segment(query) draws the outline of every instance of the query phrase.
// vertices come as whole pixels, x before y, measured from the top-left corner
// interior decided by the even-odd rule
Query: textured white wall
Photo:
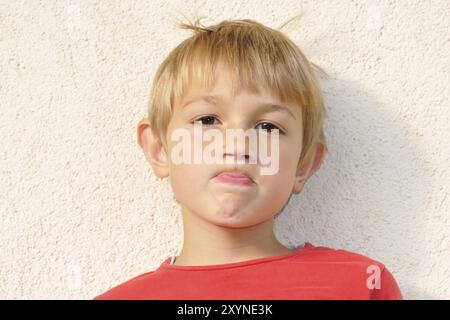
[[[306,15],[297,25],[286,30],[308,56],[330,73],[330,79],[322,81],[329,115],[325,122],[330,152],[321,169],[308,183],[305,190],[290,201],[276,223],[277,237],[288,246],[310,241],[315,244],[356,251],[385,263],[396,278],[406,298],[450,298],[449,141],[450,1],[207,1],[96,1],[84,0],[58,1],[0,0],[0,153],[1,165],[0,215],[0,298],[50,298],[89,299],[111,287],[136,275],[152,270],[181,247],[182,235],[181,218],[167,182],[159,185],[136,142],[136,124],[144,116],[152,78],[158,65],[172,48],[190,34],[174,27],[174,17],[197,12],[208,17],[204,23],[215,23],[224,19],[251,18],[275,28],[302,8]]]

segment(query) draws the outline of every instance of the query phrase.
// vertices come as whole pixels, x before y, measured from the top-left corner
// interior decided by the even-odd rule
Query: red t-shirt
[[[145,273],[131,279],[95,297],[94,299],[124,299],[177,300],[198,299],[203,300],[234,299],[248,300],[253,299],[257,300],[336,299],[403,299],[401,292],[393,276],[383,264],[365,256],[352,252],[313,245],[307,241],[305,245],[292,252],[283,255],[261,258],[238,262],[215,265],[191,266],[182,266],[170,264],[171,257],[164,260],[156,270]]]

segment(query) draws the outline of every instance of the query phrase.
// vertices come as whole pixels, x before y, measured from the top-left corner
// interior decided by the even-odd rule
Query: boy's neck
[[[286,254],[292,251],[280,243],[276,238],[273,229],[273,218],[257,225],[241,228],[230,228],[216,225],[205,220],[195,214],[190,212],[186,209],[182,209],[184,232],[184,238],[182,250],[176,259],[174,264],[187,266],[194,265],[211,265],[231,263]]]

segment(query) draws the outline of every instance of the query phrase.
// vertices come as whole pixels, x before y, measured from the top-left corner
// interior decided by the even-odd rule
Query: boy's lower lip
[[[229,172],[223,172],[214,177],[214,179],[223,183],[240,186],[249,186],[255,183],[248,177],[242,174]]]

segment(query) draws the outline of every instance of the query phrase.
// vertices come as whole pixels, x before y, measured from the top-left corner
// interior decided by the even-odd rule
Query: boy
[[[294,249],[287,248],[276,239],[273,230],[274,216],[281,211],[293,193],[300,193],[307,179],[319,168],[327,149],[322,127],[325,109],[319,86],[313,72],[313,64],[309,62],[294,43],[281,33],[252,20],[224,21],[216,26],[204,27],[197,21],[193,24],[181,24],[182,28],[194,30],[194,34],[174,49],[157,70],[152,90],[148,117],[140,121],[137,130],[138,142],[158,178],[169,178],[175,199],[180,205],[183,219],[184,241],[180,255],[165,259],[157,269],[132,278],[100,295],[94,299],[403,299],[394,277],[382,263],[352,252],[316,246],[308,242]],[[231,130],[250,132],[236,146],[233,139],[222,138]],[[263,173],[262,159],[271,164],[274,170]],[[213,144],[214,152],[206,153],[206,141],[210,141],[217,138]],[[199,132],[209,136],[199,142],[194,136]],[[192,160],[192,154],[207,156],[196,162]],[[176,137],[188,138],[181,142]]]

